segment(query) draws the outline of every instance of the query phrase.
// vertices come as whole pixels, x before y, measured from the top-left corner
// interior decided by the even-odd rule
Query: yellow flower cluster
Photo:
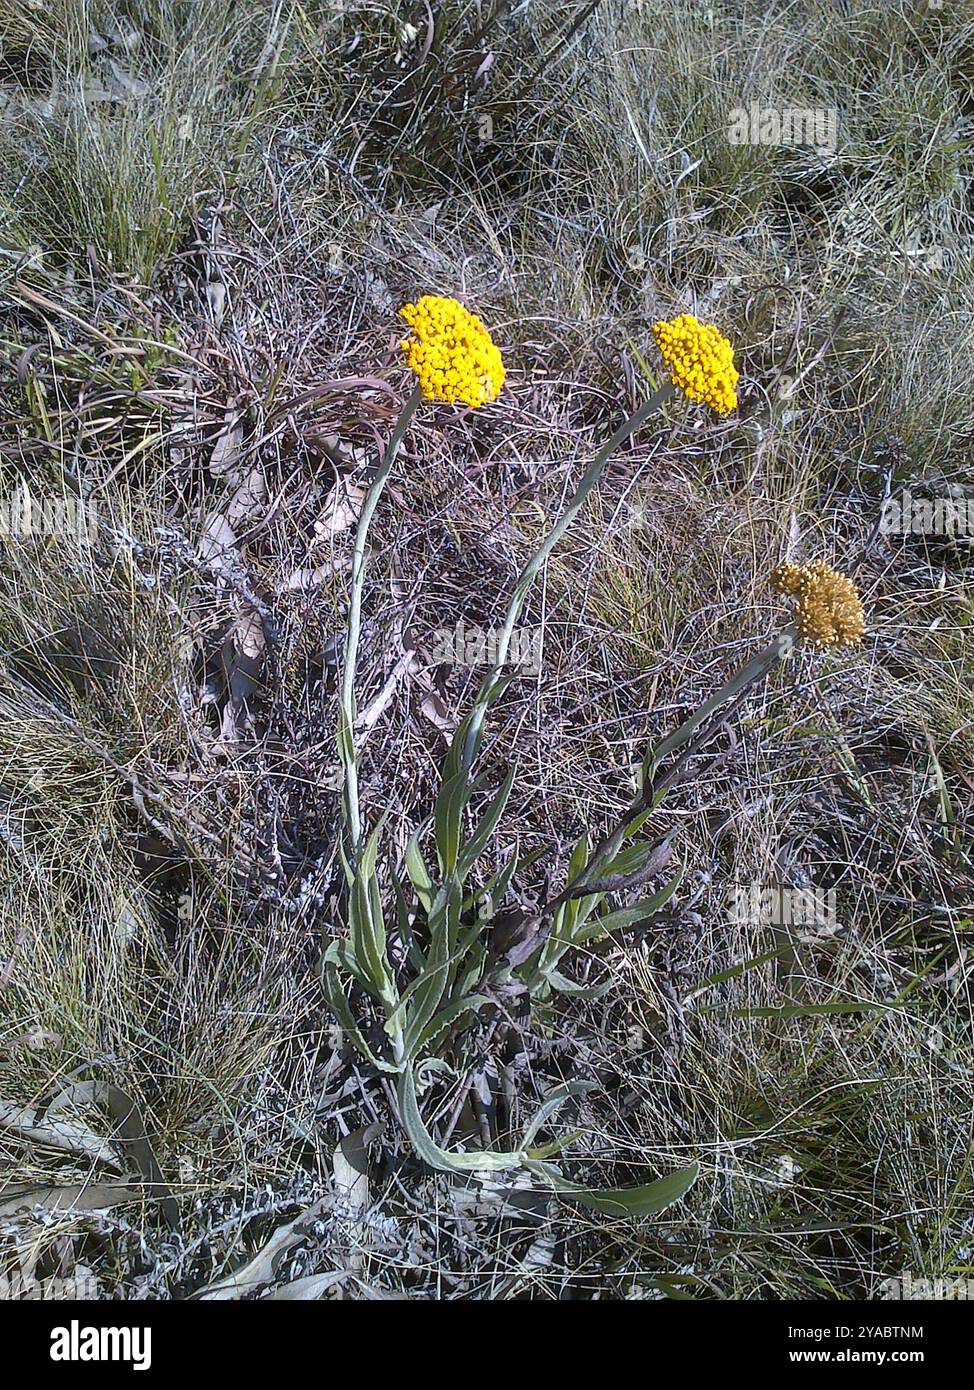
[[[408,303],[399,311],[412,328],[412,335],[402,343],[408,366],[416,375],[425,399],[449,403],[461,403],[477,408],[496,399],[505,380],[505,371],[501,355],[480,318],[468,311],[455,299],[425,294],[415,304]]]
[[[682,314],[669,321],[659,321],[653,325],[653,333],[658,347],[670,372],[671,380],[691,401],[705,403],[723,417],[737,406],[736,386],[740,376],[734,365],[733,347],[714,325],[701,323],[694,315]]]
[[[835,570],[821,559],[805,567],[784,563],[773,569],[770,578],[771,586],[776,592],[796,598],[796,617],[799,635],[815,647],[854,645],[861,640],[865,629],[863,608],[856,585],[846,576]]]

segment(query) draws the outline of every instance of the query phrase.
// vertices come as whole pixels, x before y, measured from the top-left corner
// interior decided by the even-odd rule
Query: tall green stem
[[[675,393],[675,389],[668,381],[619,427],[599,452],[583,476],[567,508],[523,570],[516,585],[496,647],[496,658],[479,691],[470,716],[462,759],[463,770],[469,771],[475,758],[484,716],[506,660],[512,634],[531,586],[548,556],[560,540],[598,482],[607,461],[618,447],[667,400]]]
[[[796,628],[789,627],[778,634],[773,641],[725,682],[715,694],[658,745],[649,751],[644,760],[641,790],[615,829],[596,846],[588,862],[550,906],[552,910],[571,897],[577,896],[587,883],[618,853],[634,825],[654,809],[663,793],[654,794],[654,778],[664,759],[683,748],[687,758],[696,751],[695,734],[702,733],[704,740],[713,732],[712,716],[731,699],[740,702],[753,686],[766,678],[776,663],[791,651],[796,637]],[[726,710],[721,717],[727,718]]]
[[[418,385],[403,406],[376,476],[371,485],[364,501],[357,528],[354,546],[347,632],[344,653],[339,732],[339,755],[344,771],[345,818],[353,855],[357,853],[362,834],[358,789],[358,768],[354,737],[356,707],[354,690],[358,650],[361,630],[361,609],[366,567],[366,545],[370,524],[410,421],[422,398]]]

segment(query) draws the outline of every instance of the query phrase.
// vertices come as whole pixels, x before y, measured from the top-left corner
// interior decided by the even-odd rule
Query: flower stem
[[[339,725],[339,757],[344,769],[344,789],[345,819],[353,855],[357,852],[362,836],[361,816],[359,807],[357,755],[354,742],[356,711],[354,688],[358,650],[361,630],[361,609],[366,567],[366,544],[370,524],[410,421],[422,398],[418,385],[403,405],[379,468],[364,500],[355,537],[347,630],[344,652]]]
[[[598,482],[608,459],[657,409],[675,393],[675,387],[667,381],[619,427],[599,452],[584,474],[566,509],[521,573],[511,599],[496,649],[496,659],[481,686],[475,701],[468,726],[461,764],[464,771],[469,771],[475,757],[483,720],[493,692],[500,678],[513,632],[532,584],[551,551],[560,540]]]
[[[604,837],[595,848],[588,862],[553,903],[552,908],[571,897],[577,896],[598,871],[617,854],[633,829],[658,805],[675,773],[708,741],[717,727],[736,711],[752,687],[766,678],[776,663],[791,651],[797,634],[793,626],[778,633],[771,643],[728,679],[715,694],[658,745],[647,753],[643,767],[642,789],[613,831]],[[680,749],[685,750],[657,786],[654,779],[664,759]],[[728,700],[733,701],[729,711],[720,709]]]

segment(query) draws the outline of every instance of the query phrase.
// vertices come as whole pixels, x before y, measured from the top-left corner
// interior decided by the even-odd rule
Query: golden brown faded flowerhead
[[[427,399],[448,403],[461,403],[477,408],[496,399],[505,380],[505,371],[500,352],[480,318],[467,310],[455,299],[424,294],[415,304],[408,303],[399,311],[413,330],[411,336],[402,343],[408,365],[416,375],[423,395]]]
[[[815,647],[855,645],[861,640],[865,630],[863,609],[857,588],[850,579],[820,559],[804,567],[788,563],[777,566],[771,573],[770,585],[777,592],[796,599],[795,614],[799,636]]]
[[[772,570],[769,580],[770,586],[774,591],[784,595],[793,596],[799,592],[806,572],[804,568],[789,562],[783,562]]]
[[[669,321],[659,321],[653,325],[653,333],[659,349],[670,372],[671,381],[692,401],[705,403],[721,415],[728,415],[737,405],[736,386],[740,376],[734,365],[733,348],[729,340],[713,325],[703,323],[691,314],[682,314]]]

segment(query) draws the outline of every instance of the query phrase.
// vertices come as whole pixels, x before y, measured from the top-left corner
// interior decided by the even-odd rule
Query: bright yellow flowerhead
[[[846,576],[836,571],[821,559],[806,567],[785,563],[776,567],[771,573],[770,584],[774,591],[796,598],[795,614],[799,635],[815,647],[854,645],[861,641],[865,629],[863,608],[856,585]]]
[[[729,414],[737,405],[736,386],[740,376],[734,365],[733,347],[714,325],[702,323],[692,314],[682,314],[669,321],[658,321],[653,326],[653,333],[658,347],[670,372],[671,380],[691,401],[705,403],[722,416]]]
[[[402,343],[408,365],[417,376],[423,396],[427,399],[449,403],[461,403],[477,408],[496,399],[505,380],[505,371],[501,355],[480,318],[469,312],[455,299],[424,294],[415,304],[408,303],[399,311],[413,330],[411,336]]]

